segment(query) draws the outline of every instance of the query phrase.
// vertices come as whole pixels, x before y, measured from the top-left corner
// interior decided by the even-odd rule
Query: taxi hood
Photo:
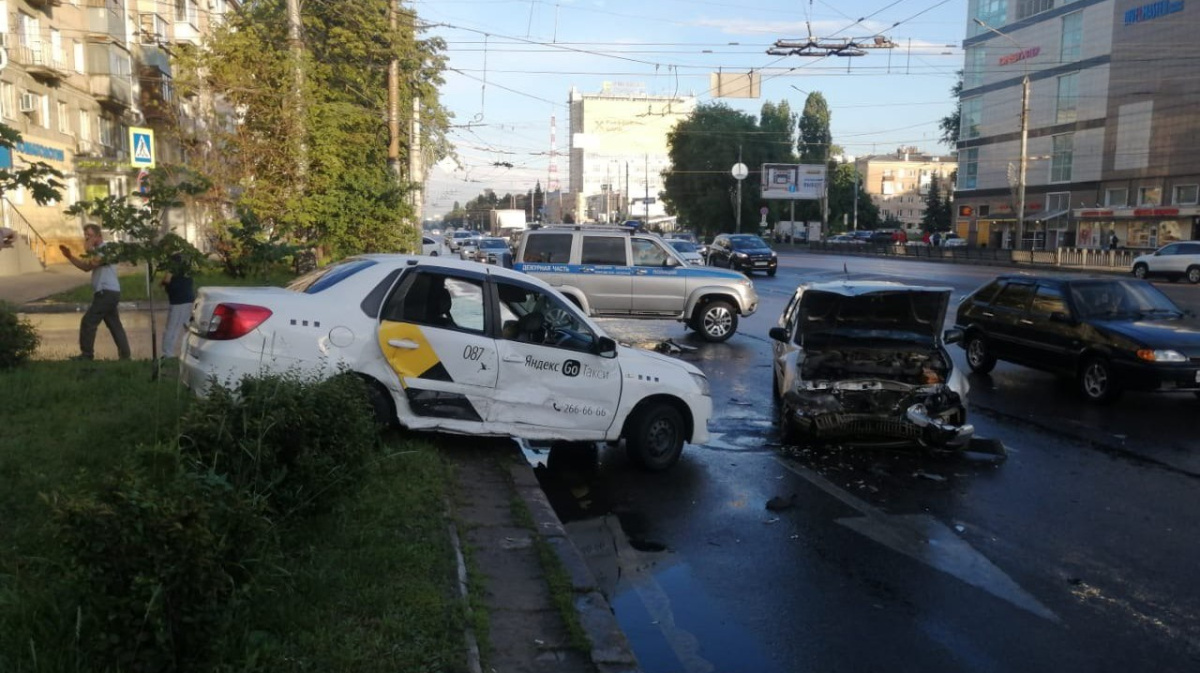
[[[805,290],[801,296],[798,339],[804,342],[832,337],[849,337],[859,339],[881,338],[938,343],[952,289],[944,287],[910,286],[897,283],[873,282],[818,283]]]

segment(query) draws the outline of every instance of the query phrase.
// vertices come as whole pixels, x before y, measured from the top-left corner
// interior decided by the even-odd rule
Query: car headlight
[[[691,373],[692,378],[699,388],[702,395],[705,396],[710,396],[710,388],[708,380],[703,374]]]
[[[737,252],[733,254],[740,259],[744,259],[748,258],[748,254],[746,253],[741,252]]]
[[[777,255],[775,251],[772,251],[771,254],[771,258],[774,259],[778,256]]]
[[[1147,349],[1140,349],[1136,354],[1139,359],[1150,362],[1185,362],[1189,359],[1177,351],[1168,349],[1159,349],[1155,350]]]

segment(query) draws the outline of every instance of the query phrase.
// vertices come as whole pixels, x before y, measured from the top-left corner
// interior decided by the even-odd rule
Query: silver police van
[[[751,280],[741,273],[715,268],[689,265],[657,235],[635,232],[622,227],[598,225],[552,225],[524,232],[518,247],[514,268],[542,279],[576,303],[590,316],[678,320],[711,342],[726,341],[736,330],[740,316],[751,316],[757,309],[758,297]]]

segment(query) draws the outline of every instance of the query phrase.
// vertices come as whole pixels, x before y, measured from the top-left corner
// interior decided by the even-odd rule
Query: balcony
[[[29,75],[45,83],[53,83],[61,81],[69,75],[69,71],[64,55],[60,48],[56,54],[51,43],[43,42],[31,42],[27,44],[17,44],[15,49],[10,49],[10,54],[14,62],[23,66]]]
[[[100,105],[112,111],[122,113],[132,105],[132,87],[128,76],[101,74],[92,74],[90,78],[90,91]]]
[[[173,42],[176,44],[184,44],[197,46],[201,46],[202,42],[202,38],[199,30],[196,24],[190,21],[177,21],[174,22],[174,31]]]
[[[99,39],[103,41],[125,42],[125,23],[121,13],[108,6],[104,0],[88,0],[85,7],[87,22],[86,28],[89,39]]]
[[[31,7],[41,9],[48,9],[63,5],[62,0],[27,0],[27,2]]]
[[[171,77],[156,67],[148,66],[142,66],[139,70],[140,98],[140,109],[148,122],[172,123],[178,116],[177,102],[175,98],[173,81]]]

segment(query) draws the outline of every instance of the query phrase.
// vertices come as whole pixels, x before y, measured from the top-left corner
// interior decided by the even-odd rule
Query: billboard
[[[762,198],[784,200],[819,200],[825,196],[826,186],[826,167],[822,165],[786,164],[762,164]]]
[[[756,99],[760,98],[761,80],[761,73],[752,70],[745,72],[726,72],[722,71],[710,73],[710,82],[709,93],[715,98],[745,98]]]

